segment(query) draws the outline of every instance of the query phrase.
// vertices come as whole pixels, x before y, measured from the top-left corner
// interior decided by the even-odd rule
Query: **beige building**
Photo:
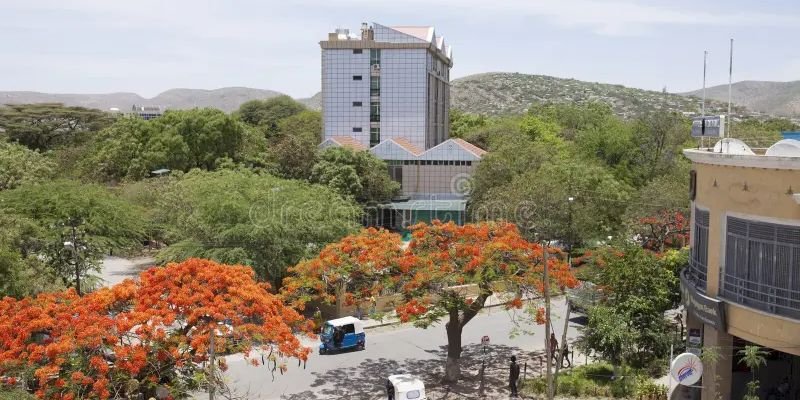
[[[681,283],[687,314],[688,348],[715,348],[721,357],[715,364],[705,365],[701,387],[694,395],[703,399],[741,399],[751,375],[736,353],[745,346],[754,344],[768,349],[767,365],[756,371],[761,385],[761,399],[788,389],[784,399],[800,399],[800,141],[782,141],[767,149],[751,149],[736,139],[723,139],[712,149],[684,149],[684,153],[692,162],[692,219],[690,267],[682,273]]]

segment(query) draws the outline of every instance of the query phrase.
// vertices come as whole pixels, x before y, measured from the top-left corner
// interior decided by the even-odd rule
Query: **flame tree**
[[[126,396],[133,397],[140,393],[152,396],[157,385],[166,386],[176,398],[210,378],[200,364],[208,360],[208,348],[213,329],[216,349],[242,351],[247,355],[260,351],[273,369],[286,369],[281,360],[290,357],[305,360],[311,350],[301,345],[294,333],[308,331],[308,323],[295,311],[270,292],[266,284],[255,282],[253,270],[244,266],[230,266],[199,259],[190,259],[183,262],[150,269],[142,274],[139,283],[131,280],[80,297],[72,290],[19,299],[7,298],[0,301],[0,374],[24,378],[38,397],[44,399],[103,399]]]
[[[398,274],[397,261],[403,253],[400,236],[382,229],[369,228],[327,246],[315,258],[303,261],[289,269],[289,276],[284,280],[282,292],[292,303],[295,307],[302,309],[307,302],[315,300],[328,304],[336,304],[337,313],[341,313],[342,306],[361,303],[370,297],[380,295],[383,289],[392,286]]]
[[[398,315],[403,321],[413,320],[417,325],[425,328],[439,321],[444,320],[448,340],[445,381],[454,382],[460,378],[461,335],[464,328],[483,308],[487,300],[502,284],[502,290],[518,294],[513,299],[507,300],[506,307],[522,307],[522,299],[542,292],[545,284],[543,277],[543,249],[541,245],[525,241],[515,225],[509,223],[491,222],[458,226],[452,223],[442,223],[435,221],[432,225],[420,224],[413,227],[412,240],[399,265],[403,273],[398,283],[407,302],[396,309]],[[574,287],[577,283],[568,266],[556,257],[548,259],[550,285],[561,287]],[[459,285],[474,284],[478,289],[477,296],[471,296]],[[538,322],[543,323],[543,318],[537,318]]]

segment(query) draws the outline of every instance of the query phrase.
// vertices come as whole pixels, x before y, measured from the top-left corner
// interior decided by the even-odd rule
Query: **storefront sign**
[[[671,364],[670,373],[677,382],[682,385],[688,386],[696,384],[702,376],[703,372],[703,366],[701,360],[697,355],[690,353],[683,353],[676,357]]]
[[[725,303],[719,300],[706,296],[698,291],[690,280],[686,276],[685,270],[680,274],[682,298],[688,313],[699,319],[705,324],[710,326],[720,331],[726,331],[725,314]]]

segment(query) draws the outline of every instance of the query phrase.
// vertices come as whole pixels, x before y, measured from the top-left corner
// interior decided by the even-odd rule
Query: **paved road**
[[[154,259],[151,257],[141,257],[130,259],[110,256],[106,256],[103,260],[101,273],[102,283],[103,286],[111,286],[124,280],[130,278],[136,278],[140,273],[154,264]]]
[[[483,335],[489,335],[491,339],[488,354],[486,387],[491,399],[500,396],[506,384],[509,355],[516,354],[521,363],[528,362],[528,374],[537,374],[544,348],[544,326],[521,325],[530,332],[510,337],[515,315],[499,307],[485,310],[465,327],[463,335],[464,352],[462,364],[463,384],[450,388],[451,393],[444,397],[440,394],[446,389],[437,383],[441,378],[444,364],[446,339],[443,324],[425,330],[406,325],[378,328],[367,331],[367,350],[320,356],[316,352],[317,342],[306,342],[316,348],[304,369],[289,361],[289,370],[284,376],[276,372],[274,382],[269,371],[263,366],[255,367],[246,363],[240,355],[228,356],[228,376],[231,387],[241,394],[247,393],[250,399],[380,399],[383,392],[383,384],[388,375],[396,373],[410,373],[422,376],[433,395],[432,399],[448,398],[455,399],[473,398],[478,389],[481,354],[480,340]],[[563,318],[566,306],[562,298],[555,300],[553,309],[555,332],[560,342],[563,328]],[[572,318],[568,337],[576,338],[578,325]]]

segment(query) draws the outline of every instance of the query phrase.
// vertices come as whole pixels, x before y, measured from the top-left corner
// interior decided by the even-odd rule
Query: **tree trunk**
[[[449,320],[446,324],[446,329],[448,341],[447,352],[447,358],[445,368],[445,373],[444,382],[450,383],[454,383],[458,381],[460,377],[460,359],[462,350],[461,341],[462,326],[459,320],[458,310],[454,311],[456,312],[451,311]]]

